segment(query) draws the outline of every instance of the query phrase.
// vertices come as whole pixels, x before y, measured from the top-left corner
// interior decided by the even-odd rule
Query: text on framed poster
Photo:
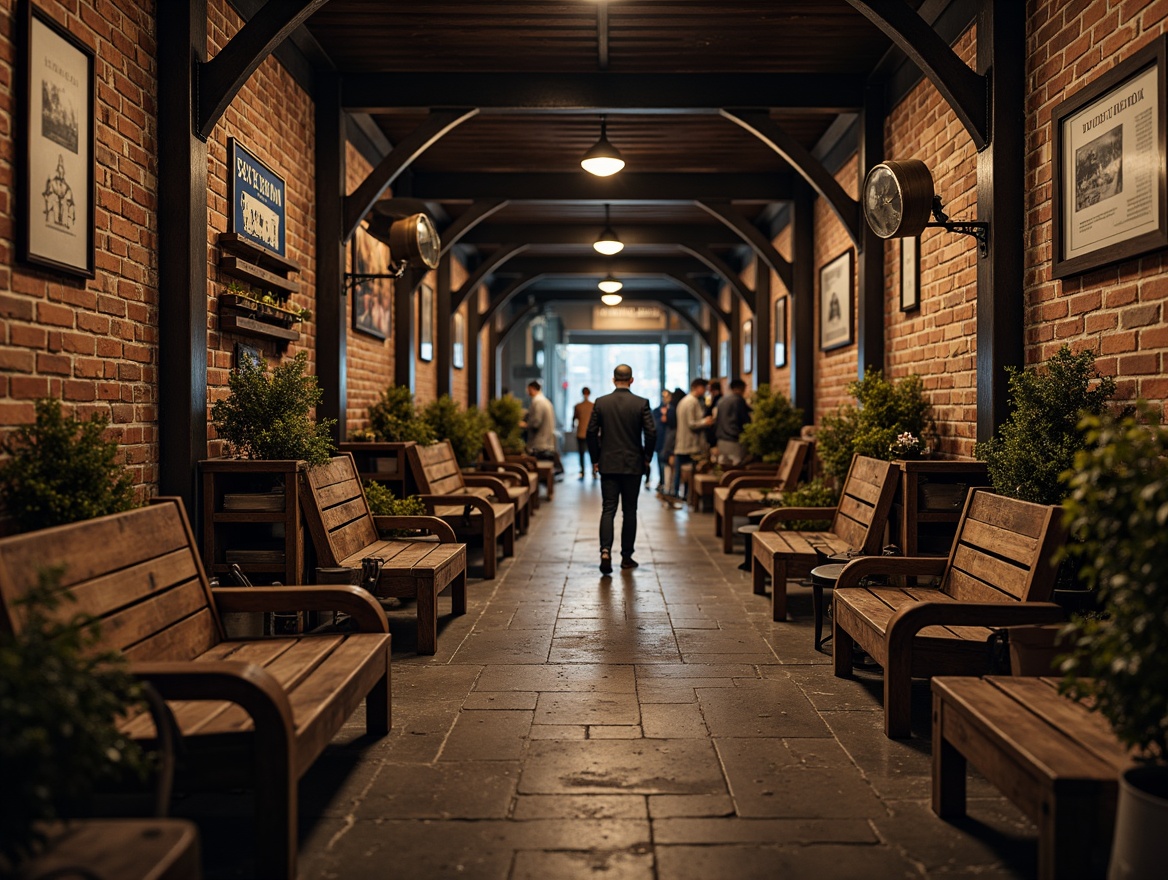
[[[285,239],[286,221],[285,180],[265,165],[234,138],[228,138],[232,210],[230,231],[238,234],[255,244],[271,251],[282,257],[286,256]]]

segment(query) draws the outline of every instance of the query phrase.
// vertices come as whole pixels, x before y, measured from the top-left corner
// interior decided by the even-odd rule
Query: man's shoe
[[[626,570],[638,567],[640,565],[630,556],[626,557],[622,557],[621,565],[620,568]]]
[[[585,476],[584,472],[582,470],[579,475],[578,479],[580,480],[584,480]]]
[[[606,575],[611,574],[613,570],[611,554],[610,551],[602,550],[601,553],[600,569],[601,573]]]

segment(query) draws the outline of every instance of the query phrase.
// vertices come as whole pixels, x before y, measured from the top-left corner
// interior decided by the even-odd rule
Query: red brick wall
[[[857,376],[857,348],[856,343],[827,352],[819,351],[819,269],[853,247],[846,230],[822,198],[815,200],[814,210],[815,248],[815,335],[812,341],[816,351],[814,362],[815,392],[815,422],[819,421],[824,414],[851,400],[846,391],[847,386]],[[836,174],[835,178],[850,196],[857,197],[859,187],[857,177],[858,160],[853,156]],[[855,281],[853,278],[853,341],[855,338],[856,314]]]

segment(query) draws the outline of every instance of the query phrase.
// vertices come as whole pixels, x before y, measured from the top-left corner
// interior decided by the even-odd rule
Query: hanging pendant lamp
[[[623,288],[623,283],[617,279],[611,273],[598,283],[598,287],[603,293],[610,294],[615,294]]]
[[[619,293],[606,293],[601,296],[602,303],[607,306],[615,306],[621,303],[623,298]]]
[[[611,226],[609,219],[610,215],[610,206],[605,204],[605,226],[600,236],[593,244],[594,249],[603,255],[610,256],[617,254],[624,248],[624,244],[619,238]]]
[[[618,150],[608,140],[606,134],[606,117],[602,115],[601,120],[602,125],[600,138],[596,144],[585,153],[580,163],[583,169],[596,176],[607,177],[620,171],[626,164]]]

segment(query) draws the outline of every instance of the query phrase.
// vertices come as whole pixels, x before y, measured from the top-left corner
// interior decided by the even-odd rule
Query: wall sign
[[[853,296],[854,284],[853,251],[849,250],[821,268],[819,297],[820,307],[820,349],[826,351],[849,345],[853,342]]]
[[[266,248],[282,257],[286,257],[285,235],[286,225],[285,180],[265,165],[234,138],[228,138],[228,151],[230,170],[232,211],[229,217],[229,230],[240,235],[258,246]]]
[[[920,308],[920,237],[900,239],[900,311],[905,312]]]

